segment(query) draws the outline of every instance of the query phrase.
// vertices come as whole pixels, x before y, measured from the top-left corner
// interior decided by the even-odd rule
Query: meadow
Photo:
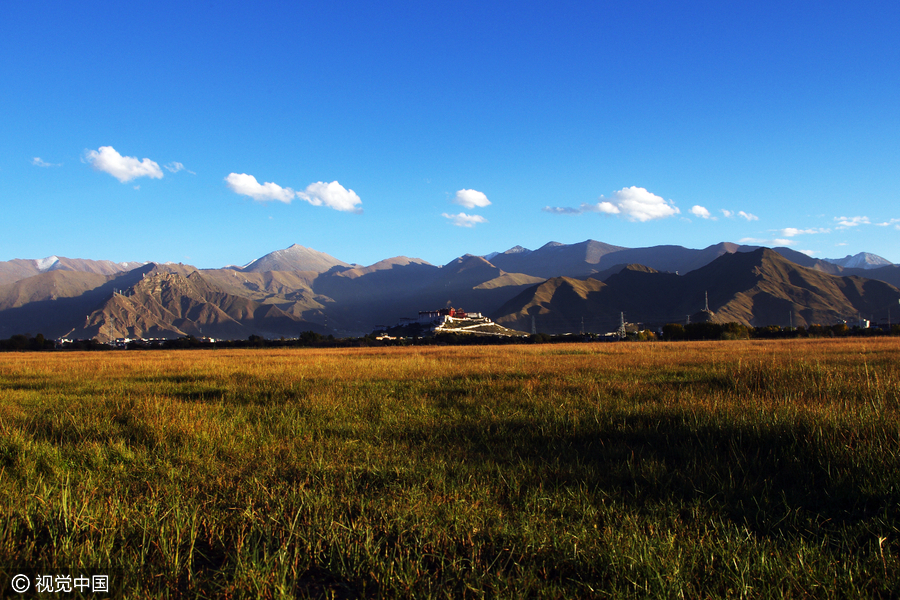
[[[20,571],[93,569],[110,574],[113,597],[235,598],[900,598],[900,339],[862,339],[393,348],[0,353],[0,597],[9,593],[9,578]]]

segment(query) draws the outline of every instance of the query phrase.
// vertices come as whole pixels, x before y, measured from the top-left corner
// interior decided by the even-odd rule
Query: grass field
[[[0,354],[0,596],[8,594],[11,575],[20,571],[96,569],[110,574],[114,596],[187,598],[377,597],[388,598],[645,598],[900,598],[900,339],[758,342],[535,345],[484,347]]]

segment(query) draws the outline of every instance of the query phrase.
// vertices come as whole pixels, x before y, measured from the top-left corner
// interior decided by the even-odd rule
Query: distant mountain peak
[[[498,256],[502,255],[506,256],[515,255],[524,255],[528,254],[533,251],[520,245],[517,245],[503,252],[492,252],[483,256],[483,258],[489,261]]]
[[[866,252],[861,252],[855,255],[849,255],[840,259],[834,259],[824,258],[823,261],[845,268],[856,268],[869,269],[892,265],[893,263],[882,257]]]
[[[566,244],[561,243],[554,241],[550,241],[541,247],[540,250],[554,248],[562,246],[566,246]]]
[[[294,271],[306,271],[325,272],[336,266],[347,267],[351,265],[327,254],[295,243],[287,248],[274,251],[250,262],[238,269],[245,272]]]
[[[520,245],[517,245],[505,251],[503,254],[526,254],[531,252],[531,250],[524,247]]]
[[[45,272],[51,269],[56,265],[59,264],[59,258],[54,255],[49,257],[41,259],[35,259],[35,264],[37,268],[40,272]]]

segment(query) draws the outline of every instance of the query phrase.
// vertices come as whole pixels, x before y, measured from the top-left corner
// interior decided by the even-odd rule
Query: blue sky
[[[0,202],[3,226],[0,260],[57,256],[125,261],[174,261],[206,268],[244,263],[294,242],[361,265],[402,254],[442,265],[460,255],[591,239],[629,247],[669,244],[698,248],[723,241],[789,246],[821,258],[868,251],[900,263],[900,2],[884,2],[441,2],[36,2],[5,2],[0,9]]]

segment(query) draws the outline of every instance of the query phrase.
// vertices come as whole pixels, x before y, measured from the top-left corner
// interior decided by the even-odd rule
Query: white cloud
[[[306,201],[315,206],[324,206],[341,211],[358,213],[362,212],[360,197],[352,190],[348,190],[336,181],[330,183],[318,182],[310,184],[305,190],[297,192],[290,188],[283,187],[271,182],[260,184],[253,175],[232,173],[225,178],[229,187],[236,193],[250,197],[258,201],[269,201],[274,200],[289,204],[295,197]]]
[[[192,174],[197,175],[192,171],[186,169],[182,163],[178,162],[172,162],[163,166],[171,173],[176,173],[180,171],[185,171]]]
[[[488,221],[482,216],[478,215],[469,215],[464,213],[452,214],[442,213],[442,217],[450,220],[453,225],[463,227],[472,227],[476,224],[485,223]]]
[[[601,195],[601,200],[597,205],[598,211],[610,214],[623,214],[630,220],[643,222],[651,220],[669,217],[680,213],[679,209],[669,202],[643,188],[632,186],[613,193],[610,200],[604,200]]]
[[[55,163],[48,163],[44,161],[39,157],[34,157],[32,160],[32,164],[36,166],[43,167],[52,167],[61,166],[61,163],[53,164]]]
[[[743,211],[743,210],[735,212],[730,210],[722,209],[720,210],[726,218],[733,218],[738,216],[748,221],[756,221],[760,219],[757,216],[751,213]]]
[[[348,190],[336,181],[329,183],[317,182],[309,185],[305,190],[296,194],[300,198],[315,206],[323,205],[336,210],[357,213],[361,213],[362,209],[360,206],[362,202],[359,196],[352,190]]]
[[[835,217],[834,219],[837,223],[837,229],[844,229],[854,227],[865,224],[870,224],[869,218],[864,216],[849,217],[840,217]]]
[[[792,237],[803,234],[809,234],[830,233],[831,229],[823,228],[797,229],[798,228],[785,228],[780,231],[780,235],[787,237]]]
[[[643,188],[632,186],[613,193],[609,199],[602,196],[597,204],[589,204],[583,203],[579,208],[559,207],[545,207],[543,211],[558,214],[579,214],[587,212],[598,212],[615,215],[621,215],[629,220],[644,222],[650,220],[665,218],[680,214],[680,210],[670,201],[667,201]]]
[[[715,217],[712,217],[710,212],[704,206],[695,205],[690,209],[690,213],[694,214],[695,216],[700,217],[704,219],[709,219],[716,220]]]
[[[469,209],[478,207],[482,208],[491,204],[486,195],[482,192],[470,189],[463,189],[456,192],[455,196],[452,202]]]
[[[259,184],[254,175],[231,173],[225,179],[229,187],[236,193],[250,197],[258,201],[268,201],[275,200],[289,204],[296,194],[291,188],[284,188],[272,182],[267,182],[263,184]]]
[[[585,211],[581,208],[561,207],[555,207],[545,206],[542,210],[545,212],[556,214],[580,214]],[[590,205],[583,204],[582,207]]]
[[[881,226],[889,226],[895,224],[900,223],[900,218],[894,218],[882,223],[879,223],[876,225]]]
[[[139,177],[162,178],[163,173],[158,164],[148,158],[140,160],[135,157],[122,156],[112,146],[102,146],[98,151],[92,150],[86,151],[85,160],[92,165],[94,169],[107,173],[124,183]]]

